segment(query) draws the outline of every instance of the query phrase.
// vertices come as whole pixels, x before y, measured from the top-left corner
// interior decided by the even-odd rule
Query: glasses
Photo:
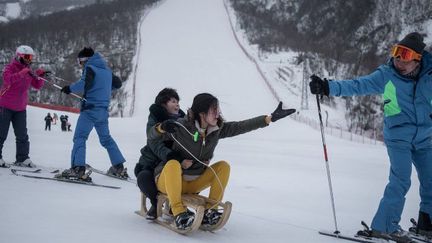
[[[391,56],[395,58],[398,58],[399,60],[408,62],[413,60],[420,61],[422,56],[423,55],[419,54],[413,50],[404,46],[398,45],[394,45],[391,52]]]
[[[87,61],[89,58],[85,57],[81,57],[83,58],[77,58],[77,62],[79,65],[83,65],[83,63]]]

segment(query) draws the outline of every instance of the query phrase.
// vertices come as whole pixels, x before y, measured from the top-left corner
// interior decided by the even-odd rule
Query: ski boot
[[[10,167],[1,157],[0,159],[0,167],[5,168],[9,168]]]
[[[14,166],[27,167],[34,168],[37,166],[29,159],[31,158],[27,158],[27,159],[21,162],[16,161],[16,162],[13,163]]]
[[[204,216],[201,224],[205,226],[205,225],[209,225],[209,226],[217,224],[221,218],[222,214],[215,209],[206,209],[204,213]]]
[[[185,211],[175,216],[175,225],[177,229],[181,230],[185,230],[189,228],[192,224],[195,218],[195,214],[189,211]]]
[[[64,170],[62,173],[58,174],[55,175],[55,177],[59,179],[78,180],[88,182],[92,182],[92,178],[90,177],[91,171],[90,169],[86,174],[86,167],[84,166],[76,166],[69,169]]]
[[[409,231],[416,234],[423,236],[430,239],[432,238],[432,225],[431,220],[429,214],[421,211],[419,213],[418,219],[417,223],[414,219],[411,219],[412,224],[413,222],[413,227],[410,228]]]
[[[120,164],[111,166],[107,172],[107,174],[111,176],[116,177],[123,179],[128,179],[129,177],[127,173],[127,168],[124,168],[123,163]]]
[[[400,243],[415,243],[416,241],[412,239],[409,235],[409,232],[405,231],[400,228],[397,230],[391,233],[383,232],[372,229],[370,229],[368,225],[363,221],[360,223],[364,226],[364,230],[363,230],[357,232],[357,236],[368,239],[371,238],[377,238],[381,239],[394,241]]]
[[[387,240],[391,240],[400,243],[417,243],[409,236],[409,232],[399,229],[391,233],[382,232],[375,230],[372,229],[371,233],[371,237],[379,238]]]
[[[148,220],[153,220],[157,219],[157,206],[151,205],[150,209],[147,211],[145,219],[146,218]]]

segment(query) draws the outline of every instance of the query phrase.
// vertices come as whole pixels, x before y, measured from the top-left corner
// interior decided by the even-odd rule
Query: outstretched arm
[[[329,82],[329,87],[330,95],[335,96],[345,96],[362,95],[381,94],[384,92],[384,88],[387,80],[384,80],[384,76],[381,70],[379,69],[368,75],[360,77],[356,79],[349,80],[333,81]]]
[[[276,122],[280,119],[284,118],[296,111],[295,109],[282,109],[283,102],[280,102],[277,107],[275,111],[270,114],[272,115],[266,116],[260,116],[250,119],[242,121],[236,122],[228,122],[224,123],[220,133],[220,138],[231,137],[264,127],[268,125],[272,122]]]

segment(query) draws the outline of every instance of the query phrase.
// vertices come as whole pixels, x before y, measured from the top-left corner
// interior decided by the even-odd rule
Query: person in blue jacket
[[[109,133],[108,119],[109,115],[108,110],[112,89],[117,89],[121,87],[122,83],[120,79],[114,75],[101,55],[88,47],[86,47],[78,53],[78,63],[83,69],[82,75],[80,79],[69,86],[64,86],[60,91],[67,94],[74,93],[83,93],[83,98],[81,106],[81,110],[75,130],[73,141],[74,143],[71,155],[71,168],[62,172],[58,177],[72,178],[89,181],[92,179],[85,173],[86,167],[86,161],[85,157],[86,149],[86,141],[92,129],[95,128],[101,144],[107,151],[112,165],[109,169],[107,173],[114,176],[122,178],[129,178],[126,169],[123,165],[125,160],[116,143]]]
[[[328,81],[315,75],[311,76],[310,89],[312,94],[318,94],[330,96],[345,96],[383,94],[384,111],[384,138],[390,161],[390,170],[389,181],[372,222],[370,234],[375,237],[382,238],[388,238],[396,240],[407,240],[407,232],[402,230],[399,224],[405,201],[405,196],[411,184],[410,178],[413,164],[416,168],[420,185],[420,208],[417,231],[421,233],[431,235],[432,231],[431,217],[432,211],[432,57],[430,53],[424,50],[425,46],[422,35],[414,32],[405,36],[400,42],[393,46],[390,58],[387,63],[380,66],[371,74],[350,80]]]

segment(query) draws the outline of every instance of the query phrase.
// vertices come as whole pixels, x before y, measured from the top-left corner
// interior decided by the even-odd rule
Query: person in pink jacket
[[[27,133],[26,114],[26,107],[28,103],[28,92],[31,86],[32,88],[39,89],[43,86],[44,82],[41,78],[46,72],[42,69],[38,69],[33,73],[31,67],[32,59],[34,58],[35,54],[32,48],[26,45],[22,45],[17,48],[15,57],[5,67],[3,71],[3,83],[0,92],[0,166],[6,167],[7,166],[2,156],[2,152],[4,141],[6,140],[11,122],[12,124],[16,138],[16,160],[13,164],[17,166],[35,167],[29,157],[29,138]]]

